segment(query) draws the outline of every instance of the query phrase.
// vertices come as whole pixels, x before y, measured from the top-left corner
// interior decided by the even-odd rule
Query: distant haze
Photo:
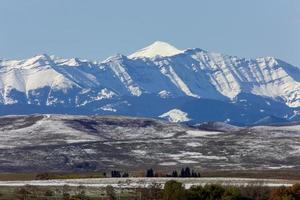
[[[212,0],[208,1],[200,0],[181,1],[167,0],[161,1],[157,0],[147,1],[134,0],[126,1],[119,1],[115,0],[105,1],[91,0],[87,1],[75,0],[53,0],[49,1],[31,0],[1,0],[0,22],[1,26],[0,37],[0,58],[10,59],[27,58],[37,54],[45,53],[65,57],[72,57],[87,58],[91,60],[102,60],[113,54],[119,53],[129,55],[139,49],[159,40],[168,42],[179,49],[184,49],[192,47],[198,47],[209,51],[220,52],[241,57],[249,57],[274,56],[295,65],[300,66],[300,0],[256,0],[248,1],[232,0],[222,1]]]

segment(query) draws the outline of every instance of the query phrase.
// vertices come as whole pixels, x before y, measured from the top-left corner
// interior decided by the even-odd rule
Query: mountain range
[[[194,124],[210,121],[220,121],[237,125],[252,125],[278,123],[300,120],[300,69],[279,59],[272,57],[265,57],[254,59],[249,59],[208,52],[198,48],[180,50],[167,43],[158,41],[128,56],[119,54],[108,58],[101,62],[96,62],[75,58],[66,59],[44,54],[21,60],[0,60],[0,115],[11,115],[41,113],[72,114],[81,115],[121,115],[141,117],[161,118],[174,122],[182,122]]]

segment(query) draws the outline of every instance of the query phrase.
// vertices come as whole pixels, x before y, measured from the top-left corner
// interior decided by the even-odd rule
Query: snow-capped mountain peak
[[[60,65],[71,66],[76,67],[80,66],[82,61],[80,59],[76,58],[70,58],[72,59],[67,59],[63,61]]]
[[[127,59],[127,57],[121,54],[118,54],[111,56],[107,58],[101,62],[103,64],[111,62],[115,62],[119,61],[123,59],[123,60],[126,59]]]
[[[134,53],[127,57],[131,58],[141,58],[145,57],[148,58],[152,58],[157,56],[161,56],[163,57],[176,55],[182,53],[183,51],[178,49],[175,47],[165,42],[159,41],[157,41],[152,44]]]
[[[26,68],[24,69],[32,68],[40,66],[49,65],[51,63],[52,59],[46,54],[40,54],[26,60],[23,61],[25,62],[21,62],[20,65],[21,68]]]

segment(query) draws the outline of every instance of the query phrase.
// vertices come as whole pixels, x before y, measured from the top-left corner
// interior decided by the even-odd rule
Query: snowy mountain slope
[[[7,114],[17,114],[22,112],[9,111],[10,107],[26,105],[31,105],[35,108],[29,113],[33,113],[37,110],[43,113],[57,113],[54,108],[63,107],[68,112],[73,109],[72,113],[97,114],[124,114],[132,116],[139,116],[156,117],[173,109],[178,109],[188,114],[193,122],[206,120],[199,115],[209,115],[210,110],[203,106],[203,101],[214,100],[206,105],[214,105],[216,109],[224,109],[225,104],[229,107],[233,106],[242,113],[241,120],[237,119],[237,123],[251,123],[264,118],[280,118],[290,120],[296,120],[300,119],[298,114],[300,109],[300,69],[273,57],[269,57],[254,59],[247,59],[215,53],[211,53],[200,49],[179,50],[165,42],[155,42],[155,43],[129,56],[119,55],[113,56],[101,62],[92,62],[75,58],[68,59],[58,58],[54,56],[40,55],[25,60],[0,60],[0,106],[4,106]],[[227,116],[223,115],[216,120],[220,121],[233,120],[232,112],[228,112]],[[145,106],[154,106],[153,112],[145,113]],[[260,118],[253,118],[251,108],[255,111]],[[188,106],[188,102],[194,102]],[[194,109],[189,108],[194,105]]]
[[[73,82],[62,75],[56,71],[51,67],[51,61],[49,57],[44,55],[40,55],[27,60],[17,61],[5,61],[1,63],[2,67],[0,69],[0,88],[2,96],[1,100],[3,104],[9,104],[18,103],[18,99],[14,98],[10,95],[12,91],[16,91],[21,92],[28,97],[31,91],[37,90],[41,88],[49,87],[53,90],[60,90],[64,91],[70,88],[78,86]]]
[[[275,99],[275,98],[279,98],[289,106],[292,107],[298,107],[299,105],[300,83],[298,82],[300,75],[300,70],[294,66],[293,69],[297,74],[293,74],[298,78],[290,77],[287,70],[281,61],[272,57],[260,58],[254,60],[248,59],[241,59],[234,57],[214,53],[210,53],[200,50],[195,50],[188,53],[193,59],[197,61],[194,65],[186,66],[192,68],[188,70],[200,71],[203,74],[207,74],[207,82],[212,84],[216,90],[226,97],[232,99],[242,92],[246,93],[250,93]],[[288,66],[289,69],[292,66]]]

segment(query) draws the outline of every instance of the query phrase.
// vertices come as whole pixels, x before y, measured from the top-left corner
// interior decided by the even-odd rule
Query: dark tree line
[[[112,171],[111,172],[111,177],[118,177],[116,178],[125,177],[129,177],[129,176],[128,172],[123,172],[123,173],[119,171],[115,170],[114,170]]]
[[[201,176],[199,172],[195,172],[194,170],[191,171],[189,167],[184,168],[186,169],[182,168],[181,170],[180,177],[199,177]]]
[[[272,188],[260,186],[245,186],[247,187],[225,186],[217,185],[193,186],[189,189],[185,189],[183,184],[176,181],[172,180],[165,183],[165,187],[162,191],[162,200],[300,200],[300,184],[296,184],[291,187],[286,187]]]
[[[194,172],[196,171],[190,169],[189,167],[185,167],[187,168],[182,168],[180,173],[179,173],[175,170],[171,172],[173,173],[165,175],[168,177],[184,177],[182,178],[187,177],[199,177],[202,175],[198,172]],[[156,177],[159,175],[151,168],[146,171],[146,177]]]

